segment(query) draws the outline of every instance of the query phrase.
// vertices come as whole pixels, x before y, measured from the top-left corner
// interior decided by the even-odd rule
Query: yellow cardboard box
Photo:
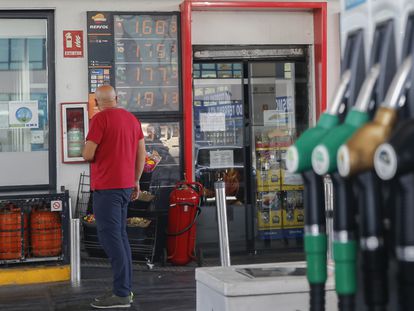
[[[281,210],[259,210],[257,213],[258,225],[258,229],[261,230],[281,229],[282,227],[282,223]]]

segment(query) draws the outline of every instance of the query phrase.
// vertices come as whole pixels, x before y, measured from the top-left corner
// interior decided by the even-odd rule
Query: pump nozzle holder
[[[289,172],[293,173],[297,173],[307,171],[312,169],[311,154],[314,148],[325,135],[334,127],[340,122],[338,116],[326,113],[323,113],[320,118],[316,126],[305,131],[299,138],[295,143],[295,144],[288,148],[286,160],[286,165]]]
[[[414,172],[414,160],[413,162],[414,154],[414,120],[411,119],[406,121],[395,130],[388,142],[381,145],[376,150],[374,158],[374,164],[377,175],[383,180],[389,180],[398,175],[402,175],[409,172]]]
[[[375,151],[379,145],[387,141],[396,122],[397,118],[397,111],[394,109],[386,107],[380,107],[376,113],[373,121],[365,125],[361,128],[357,130],[355,134],[349,139],[347,143],[341,146],[338,151],[337,157],[338,171],[342,177],[347,177],[366,171],[373,169],[374,165],[373,160]]]

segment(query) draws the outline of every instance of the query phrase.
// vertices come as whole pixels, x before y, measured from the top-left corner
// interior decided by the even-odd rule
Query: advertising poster
[[[94,93],[98,87],[107,84],[113,85],[114,75],[113,69],[114,53],[113,22],[113,15],[109,12],[102,12],[95,11],[87,13],[87,34],[88,56],[88,77],[89,87],[88,108],[89,118],[92,118],[98,111],[94,102],[95,97]]]

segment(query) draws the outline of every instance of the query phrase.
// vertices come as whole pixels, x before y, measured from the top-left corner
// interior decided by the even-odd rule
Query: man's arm
[[[143,138],[138,142],[137,151],[135,165],[135,178],[136,184],[132,195],[132,199],[134,200],[138,198],[140,190],[139,185],[139,181],[141,177],[144,168],[146,155],[145,142],[144,138]]]
[[[82,153],[83,158],[87,161],[91,163],[94,159],[95,153],[98,146],[99,145],[94,142],[89,140],[85,143]]]

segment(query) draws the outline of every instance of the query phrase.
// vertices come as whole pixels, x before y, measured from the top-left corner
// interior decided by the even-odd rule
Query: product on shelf
[[[283,220],[283,224],[284,234],[286,238],[295,237],[299,237],[303,236],[304,220],[303,191],[291,190],[286,192],[286,200],[285,206],[282,212]]]
[[[131,218],[127,218],[127,225],[131,227],[137,227],[146,228],[151,224],[151,220],[141,217],[129,217]],[[93,214],[89,214],[85,216],[84,215],[83,220],[86,222],[90,224],[95,224],[96,221],[94,216]]]
[[[144,168],[144,172],[146,173],[150,173],[154,171],[156,167],[162,159],[158,152],[154,150],[150,151],[152,152],[147,152],[145,160]]]
[[[128,218],[127,221],[128,226],[135,227],[147,228],[151,223],[151,220],[141,217],[130,217],[132,218]]]

